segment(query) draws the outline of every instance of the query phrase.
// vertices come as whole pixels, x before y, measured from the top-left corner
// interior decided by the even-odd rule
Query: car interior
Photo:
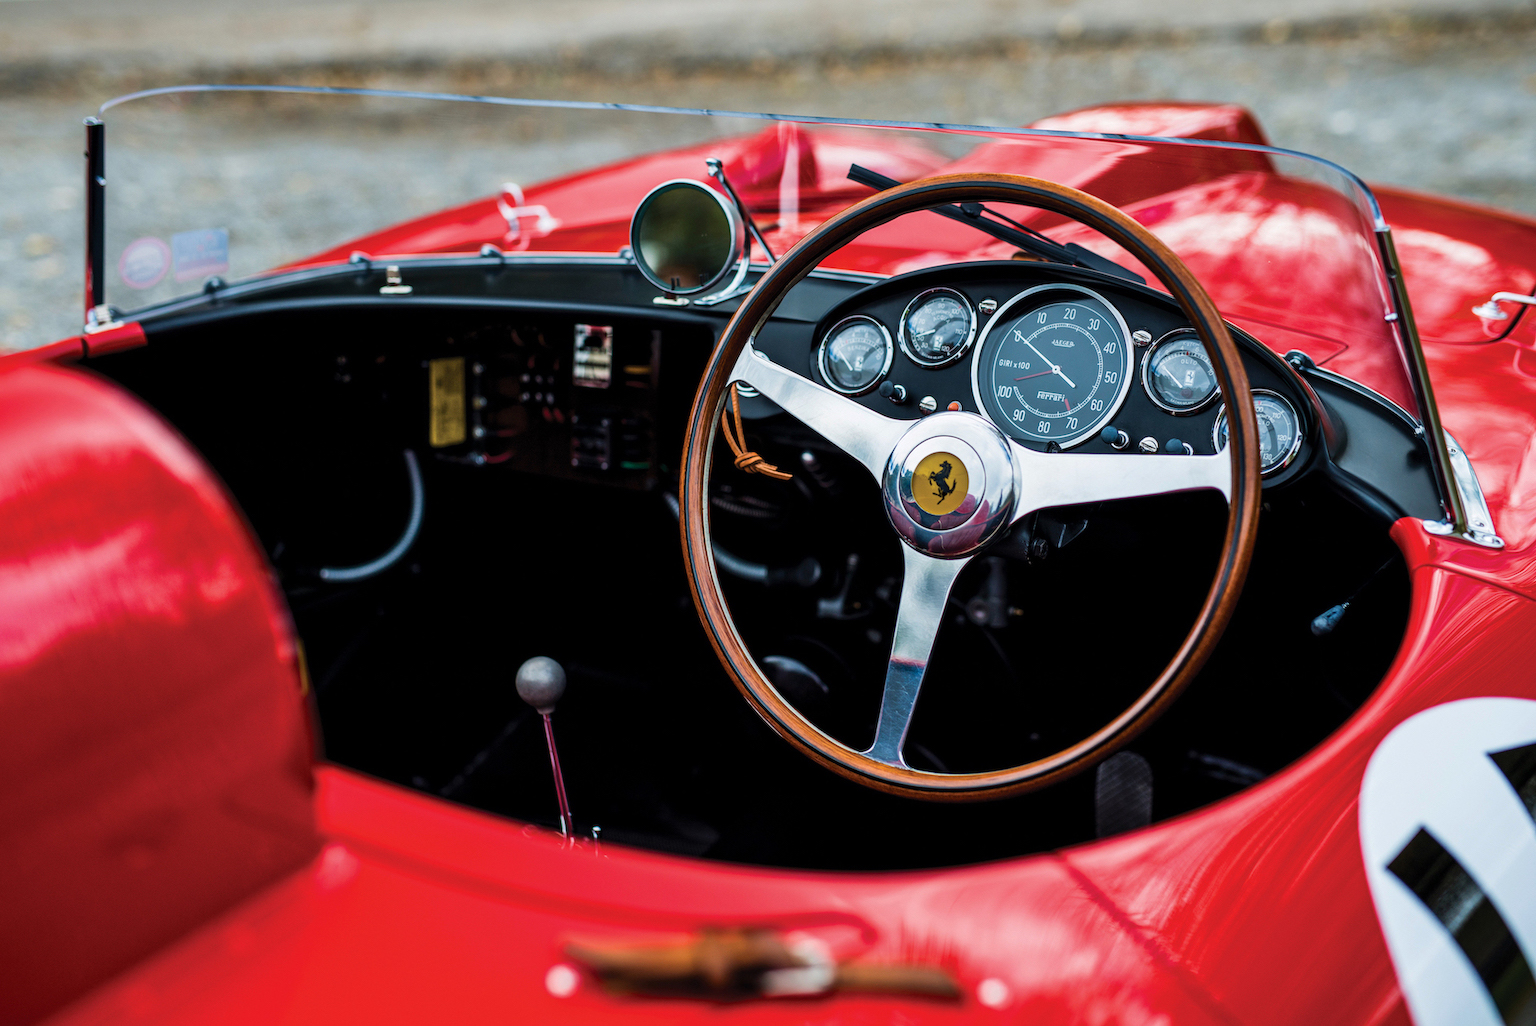
[[[763,866],[874,871],[957,865],[1051,850],[1182,815],[1260,782],[1318,746],[1367,699],[1398,651],[1408,618],[1409,579],[1388,530],[1400,516],[1437,516],[1436,488],[1413,419],[1382,396],[1233,327],[1260,417],[1263,493],[1257,547],[1234,618],[1201,673],[1164,715],[1096,770],[990,802],[926,802],[860,785],[807,759],[759,718],[723,670],[690,597],[678,524],[679,458],[700,375],[736,304],[663,306],[632,255],[524,261],[468,256],[388,269],[367,262],[289,278],[239,298],[209,296],[142,319],[148,345],[89,357],[83,365],[132,391],[175,427],[222,477],[271,563],[301,641],[323,758],[440,799],[549,828],[559,824],[544,729],[513,683],[525,659],[548,655],[563,666],[569,684],[552,717],[576,832],[646,849]],[[817,270],[794,286],[753,342],[768,359],[892,419],[916,421],[938,409],[977,412],[1037,452],[1216,454],[1225,442],[1225,405],[1187,318],[1167,294],[1106,270],[1035,260],[984,260],[884,276]],[[1041,510],[1019,521],[967,565],[952,590],[905,747],[913,768],[957,774],[1025,763],[1068,746],[1132,699],[1173,655],[1206,595],[1228,512],[1219,493],[1189,492]],[[822,731],[856,750],[872,743],[900,595],[903,543],[889,528],[878,484],[846,453],[750,388],[736,393],[746,447],[789,478],[742,472],[726,445],[715,445],[707,505],[716,568],[744,641],[773,688]],[[1021,326],[1089,332],[1107,389],[1068,422],[1076,374],[1062,356],[1026,367]],[[1031,391],[997,375],[1025,368],[1045,382]],[[1047,400],[1065,405],[1062,418],[1036,414]]]

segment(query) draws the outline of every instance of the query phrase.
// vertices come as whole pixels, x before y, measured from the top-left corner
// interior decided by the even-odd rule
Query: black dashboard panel
[[[668,308],[654,304],[655,290],[621,259],[451,262],[408,269],[412,295],[382,296],[383,269],[364,265],[286,282],[257,283],[187,301],[145,322],[153,349],[180,349],[217,376],[216,364],[244,377],[280,373],[268,394],[295,387],[309,393],[325,424],[288,417],[269,426],[314,440],[352,423],[445,460],[645,490],[669,484],[699,373],[738,301],[708,307]],[[1151,345],[1131,346],[1130,388],[1106,422],[1126,435],[1129,451],[1163,450],[1175,438],[1197,453],[1212,453],[1221,397],[1179,416],[1159,406],[1147,393],[1143,369],[1160,339],[1189,325],[1178,307],[1162,292],[1085,269],[1030,261],[988,261],[937,267],[872,282],[868,276],[818,272],[794,285],[755,341],[769,358],[822,383],[816,348],[833,324],[856,314],[877,320],[893,338],[890,368],[854,401],[895,419],[918,419],[922,400],[979,413],[974,372],[989,320],[987,300],[1009,315],[1008,300],[1034,287],[1057,284],[1092,290],[1120,313],[1128,333],[1144,332]],[[1380,515],[1438,516],[1433,482],[1406,416],[1373,393],[1302,363],[1302,374],[1250,335],[1232,328],[1253,388],[1281,395],[1298,416],[1301,442],[1294,461],[1265,477],[1266,489],[1284,487],[1325,462],[1332,478]],[[961,357],[937,367],[918,363],[901,336],[902,315],[915,298],[933,289],[953,290],[978,312],[973,344]],[[145,380],[133,369],[147,358],[132,351],[87,361],[170,409],[194,401],[160,374]],[[462,435],[433,433],[434,379],[462,395]],[[743,415],[757,422],[779,411],[765,399],[745,400]],[[1109,444],[1093,434],[1067,445],[1078,452],[1111,452]],[[906,400],[895,404],[877,389],[882,382],[904,387]],[[208,341],[226,326],[238,326],[215,357]],[[280,370],[270,361],[291,348],[293,359]],[[210,422],[222,420],[226,410],[209,409]],[[1038,450],[1050,443],[1020,439]]]
[[[886,379],[906,392],[905,401],[896,403],[873,389],[853,400],[894,419],[915,419],[923,415],[921,401],[930,397],[936,410],[955,408],[989,415],[979,406],[976,377],[989,319],[1001,322],[1021,312],[1021,307],[1008,308],[1009,301],[1026,290],[1057,284],[1090,290],[1120,313],[1130,334],[1144,332],[1148,343],[1191,325],[1168,295],[1116,279],[1059,265],[1019,261],[997,261],[932,268],[888,279],[864,289],[825,312],[811,337],[785,326],[758,334],[757,347],[772,359],[825,385],[817,356],[818,345],[831,327],[854,314],[871,317],[898,338],[904,311],[923,291],[942,286],[958,292],[976,309],[984,311],[995,304],[996,313],[981,313],[977,338],[964,357],[944,367],[922,366],[898,344]],[[1160,407],[1145,391],[1141,369],[1153,346],[1139,343],[1134,349],[1131,386],[1106,422],[1127,435],[1133,452],[1148,438],[1155,458],[1173,438],[1188,444],[1195,453],[1215,453],[1213,434],[1222,406],[1220,397],[1187,415],[1175,415]],[[1302,447],[1295,460],[1266,479],[1266,486],[1280,485],[1300,475],[1322,449],[1322,426],[1327,415],[1312,392],[1286,362],[1245,332],[1230,328],[1242,353],[1252,388],[1282,395],[1301,418]],[[1117,450],[1094,434],[1070,447],[1085,452],[1113,452]],[[1050,442],[1019,438],[1020,443],[1043,451]],[[1042,291],[1042,303],[1053,294]]]

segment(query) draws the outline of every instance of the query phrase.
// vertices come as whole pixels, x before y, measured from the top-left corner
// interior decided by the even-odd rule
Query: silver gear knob
[[[566,675],[561,665],[554,659],[542,655],[528,659],[522,664],[516,675],[516,688],[521,698],[541,714],[549,715],[563,695],[566,687]]]

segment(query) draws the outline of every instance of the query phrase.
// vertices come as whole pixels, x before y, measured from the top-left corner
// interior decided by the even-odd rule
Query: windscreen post
[[[1468,519],[1466,507],[1454,476],[1451,459],[1405,283],[1389,225],[1382,224],[1374,229],[1392,295],[1394,310],[1389,319],[1394,320],[1404,353],[1406,367],[1418,406],[1427,449],[1450,533],[1458,537],[1468,537]]]
[[[86,323],[106,323],[112,320],[109,311],[102,309],[105,304],[105,194],[104,123],[99,117],[84,118],[85,134],[85,265],[84,294]]]

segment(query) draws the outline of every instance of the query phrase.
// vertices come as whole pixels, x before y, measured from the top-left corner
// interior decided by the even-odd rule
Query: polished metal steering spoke
[[[1043,508],[1207,489],[1217,490],[1230,501],[1232,465],[1228,448],[1212,455],[1042,453],[1011,443],[1014,456],[1021,469],[1019,496],[1013,515],[1015,520]]]
[[[749,385],[865,466],[878,481],[882,479],[888,459],[898,440],[911,424],[882,416],[838,393],[768,360],[748,342],[731,372],[730,381]]]
[[[936,636],[942,622],[951,587],[969,559],[938,559],[904,545],[905,569],[892,647],[875,738],[871,746],[863,754],[890,766],[905,767],[902,750]]]

